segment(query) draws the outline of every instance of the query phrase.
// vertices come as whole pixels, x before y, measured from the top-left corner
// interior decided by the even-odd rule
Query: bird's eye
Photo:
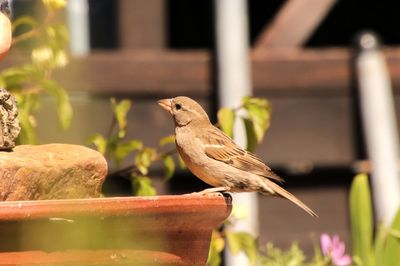
[[[175,104],[175,108],[178,110],[179,110],[183,107],[179,104]]]

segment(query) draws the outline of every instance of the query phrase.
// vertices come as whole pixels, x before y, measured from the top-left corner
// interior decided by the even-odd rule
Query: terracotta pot
[[[0,265],[204,265],[207,259],[212,229],[216,228],[229,216],[231,209],[231,197],[216,195],[205,196],[186,195],[182,196],[128,197],[66,200],[0,202]]]

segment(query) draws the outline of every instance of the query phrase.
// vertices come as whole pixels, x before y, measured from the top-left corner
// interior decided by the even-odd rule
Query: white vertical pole
[[[90,50],[89,22],[89,7],[88,0],[69,0],[67,6],[67,10],[68,24],[70,35],[70,48],[72,56],[84,56],[88,54]]]
[[[361,50],[356,60],[356,65],[360,95],[360,103],[362,114],[364,130],[366,138],[368,155],[372,163],[372,181],[375,209],[378,221],[383,223],[388,226],[391,222],[400,205],[399,146],[394,104],[394,100],[388,72],[385,62],[384,56],[379,49],[378,39],[372,33],[364,33],[359,40],[359,45]]]
[[[248,22],[247,4],[247,0],[215,0],[216,14],[217,61],[218,81],[218,95],[221,106],[232,107],[236,107],[240,105],[242,97],[250,95],[252,90],[250,71]],[[234,231],[245,231],[258,236],[258,202],[256,193],[241,193],[233,195],[233,202],[234,206],[247,209],[248,217],[234,224]],[[237,265],[242,266],[248,264],[248,260],[243,253],[236,256],[226,252],[226,265],[233,266]],[[237,143],[244,147],[246,143],[244,125],[238,121],[235,124],[234,136]]]

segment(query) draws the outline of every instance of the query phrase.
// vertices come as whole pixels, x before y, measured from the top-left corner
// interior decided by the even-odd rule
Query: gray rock
[[[7,90],[0,88],[0,150],[9,150],[15,147],[16,141],[20,131],[19,121],[17,117],[18,115],[18,111],[15,99]]]
[[[99,197],[101,194],[101,188],[107,173],[107,163],[103,156],[98,152],[83,146],[64,144],[48,144],[46,145],[24,145],[16,146],[12,152],[0,151],[0,201],[25,200],[62,199]]]

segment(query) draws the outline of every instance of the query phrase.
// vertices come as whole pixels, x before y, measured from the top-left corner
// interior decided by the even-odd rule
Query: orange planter
[[[206,264],[212,230],[217,227],[229,216],[231,209],[231,198],[227,196],[212,195],[208,196],[186,195],[182,196],[130,197],[87,199],[35,201],[0,202],[0,265],[202,265]]]

